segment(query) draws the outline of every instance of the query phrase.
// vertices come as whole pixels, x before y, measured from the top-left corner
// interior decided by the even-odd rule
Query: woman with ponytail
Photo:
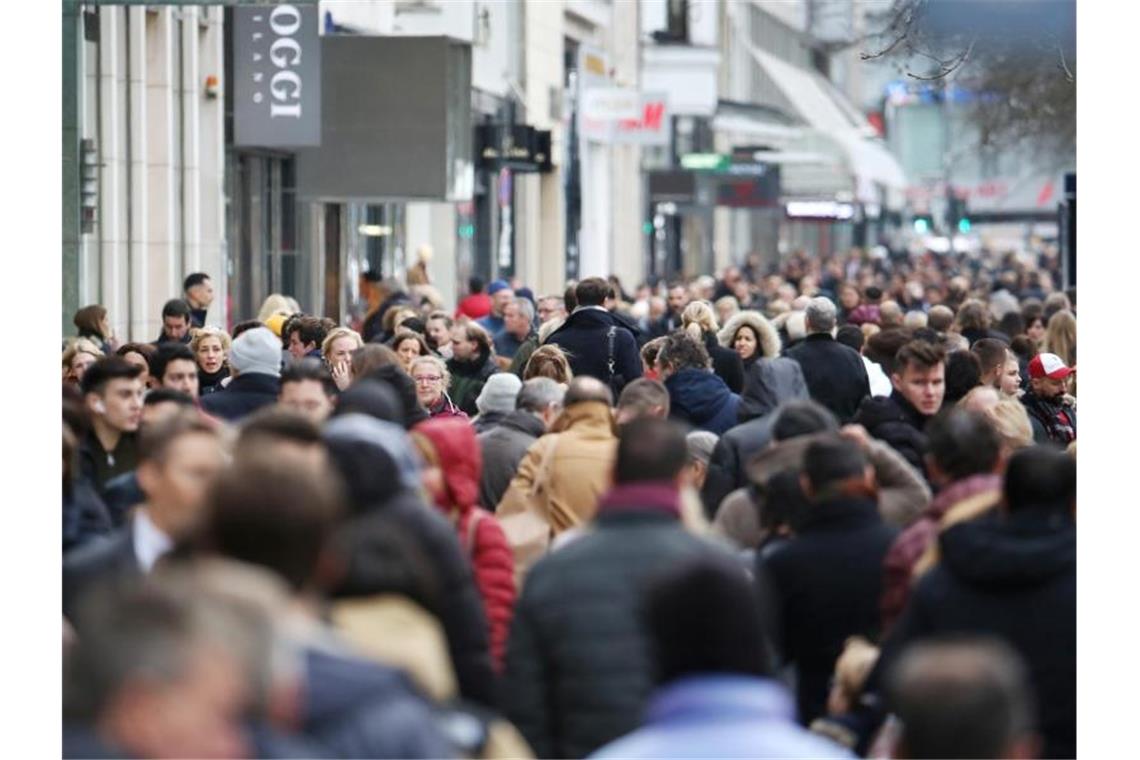
[[[718,323],[712,308],[708,303],[701,301],[693,301],[682,312],[682,327],[692,337],[704,346],[712,362],[712,369],[725,383],[732,392],[738,394],[742,392],[744,385],[744,368],[741,358],[735,351],[721,346],[717,340]]]

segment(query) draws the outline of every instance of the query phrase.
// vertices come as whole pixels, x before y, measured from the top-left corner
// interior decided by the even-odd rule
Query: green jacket
[[[498,371],[493,354],[480,354],[472,361],[461,361],[454,358],[447,361],[447,367],[451,377],[448,393],[453,403],[472,418],[479,413],[475,403],[487,379]]]

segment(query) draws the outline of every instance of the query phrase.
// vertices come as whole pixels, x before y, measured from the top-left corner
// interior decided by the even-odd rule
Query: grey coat
[[[480,483],[480,505],[493,511],[498,504],[515,474],[519,464],[532,443],[546,431],[543,421],[532,413],[517,409],[505,417],[494,427],[478,436],[483,458],[483,468]]]

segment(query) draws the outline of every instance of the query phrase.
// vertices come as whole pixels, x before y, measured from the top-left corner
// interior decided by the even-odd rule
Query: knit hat
[[[714,448],[718,440],[718,436],[713,433],[706,431],[696,431],[689,433],[686,437],[686,441],[690,459],[699,461],[707,465],[709,462]]]
[[[480,394],[476,400],[476,406],[480,413],[497,412],[509,413],[515,410],[517,395],[522,386],[522,382],[515,374],[507,372],[492,375],[487,379]]]
[[[264,374],[276,377],[280,375],[282,356],[281,340],[268,327],[259,327],[250,329],[242,333],[233,342],[229,357],[230,366],[239,374]]]
[[[488,295],[492,296],[501,290],[510,289],[510,285],[505,281],[500,279],[492,282],[488,289]]]

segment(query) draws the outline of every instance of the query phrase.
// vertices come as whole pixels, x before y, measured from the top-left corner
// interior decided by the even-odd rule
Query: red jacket
[[[921,515],[896,538],[884,559],[884,576],[880,602],[883,636],[900,616],[908,601],[912,586],[914,567],[930,545],[937,540],[943,516],[956,504],[983,493],[1001,491],[1001,477],[993,474],[978,474],[954,482],[939,492]]]
[[[429,440],[438,456],[445,483],[446,493],[437,500],[437,506],[453,520],[461,544],[471,560],[477,587],[483,600],[490,628],[491,654],[496,667],[501,670],[516,597],[514,577],[514,557],[502,528],[494,516],[477,505],[482,466],[481,451],[472,426],[466,419],[453,417],[435,417],[419,424],[413,429]]]
[[[464,315],[472,319],[479,319],[486,316],[491,313],[492,307],[492,300],[490,296],[485,293],[476,293],[467,296],[460,301],[455,314],[456,318]]]

